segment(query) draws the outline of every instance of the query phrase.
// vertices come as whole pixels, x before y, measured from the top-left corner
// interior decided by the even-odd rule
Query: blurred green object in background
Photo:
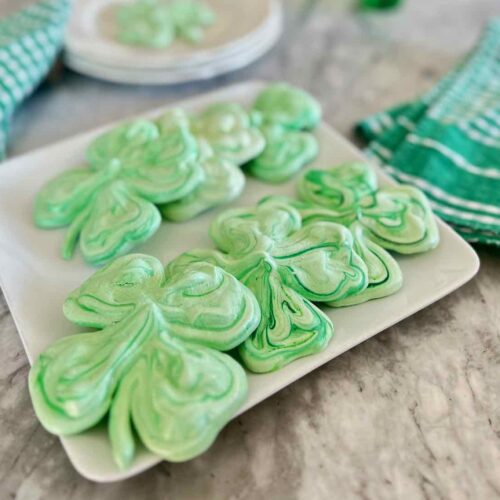
[[[361,8],[366,9],[383,9],[392,8],[398,6],[401,2],[401,0],[359,0]]]

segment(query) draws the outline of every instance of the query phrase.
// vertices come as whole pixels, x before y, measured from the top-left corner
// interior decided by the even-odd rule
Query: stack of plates
[[[244,67],[259,58],[275,44],[282,32],[282,8],[279,0],[206,0],[217,16],[214,24],[206,29],[204,40],[195,46],[178,40],[165,49],[148,49],[125,45],[117,41],[116,10],[119,6],[134,0],[76,0],[65,40],[65,62],[70,68],[87,75],[119,83],[148,84],[167,84],[206,79]]]

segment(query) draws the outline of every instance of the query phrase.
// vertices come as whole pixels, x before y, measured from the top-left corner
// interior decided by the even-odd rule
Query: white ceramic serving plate
[[[62,304],[67,294],[81,284],[95,270],[84,263],[79,253],[69,262],[58,257],[65,230],[39,230],[32,222],[32,204],[36,193],[47,180],[64,170],[83,164],[86,146],[104,128],[100,128],[0,164],[0,278],[3,290],[30,361],[55,340],[80,330],[65,319],[62,313]],[[240,414],[316,368],[376,334],[445,296],[472,278],[478,270],[479,262],[474,250],[447,225],[439,221],[441,240],[438,248],[426,254],[397,258],[403,271],[405,282],[403,288],[395,295],[356,306],[340,309],[325,309],[335,325],[335,336],[326,350],[319,354],[296,361],[276,372],[263,375],[249,374],[249,396]],[[141,448],[130,470],[121,472],[113,462],[105,428],[100,427],[77,436],[61,439],[72,463],[83,476],[98,482],[114,481],[135,475],[157,463],[160,458]],[[152,239],[134,250],[156,256],[165,263],[183,251],[196,247],[212,246],[207,235],[207,228],[214,215],[225,208],[220,208],[184,224],[164,223]],[[320,157],[308,168],[325,168],[347,161],[364,159],[362,154],[324,122],[316,131],[321,147]],[[264,84],[255,82],[231,87],[177,104],[194,111],[214,101],[229,100],[249,105]],[[274,194],[294,195],[295,179],[279,186],[269,185],[248,177],[246,190],[233,206],[252,205],[265,195]],[[169,108],[163,108],[145,114],[154,117]],[[392,183],[385,175],[379,172],[381,183]]]
[[[281,15],[281,3],[277,0],[204,0],[215,12],[216,18],[213,24],[206,28],[202,44],[193,44],[177,41],[163,49],[152,49],[123,44],[117,40],[116,10],[121,5],[133,2],[135,0],[76,0],[65,38],[65,46],[71,53],[103,65],[111,65],[134,69],[156,69],[179,68],[210,61],[214,62],[219,58],[235,54],[252,46],[266,32],[276,16]]]
[[[280,10],[271,20],[267,30],[260,35],[250,46],[239,51],[216,59],[179,67],[168,67],[155,69],[138,67],[132,68],[117,66],[110,64],[102,64],[74,53],[67,49],[64,55],[65,64],[72,69],[83,74],[97,78],[117,83],[157,85],[174,84],[190,81],[211,79],[216,76],[237,70],[250,64],[260,58],[273,47],[281,35],[282,31],[282,16]]]

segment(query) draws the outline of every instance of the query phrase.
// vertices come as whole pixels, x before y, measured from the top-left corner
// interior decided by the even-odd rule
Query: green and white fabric
[[[0,20],[0,158],[5,156],[7,137],[10,120],[15,109],[39,84],[48,72],[62,44],[64,31],[70,8],[70,0],[44,0]]]
[[[401,105],[370,117],[358,124],[358,131],[369,141],[368,154],[379,161],[385,170],[399,181],[415,185],[426,193],[436,213],[454,226],[463,237],[472,242],[478,242],[500,246],[500,18],[496,18],[489,23],[476,47],[453,71],[446,76],[428,93],[415,101]]]

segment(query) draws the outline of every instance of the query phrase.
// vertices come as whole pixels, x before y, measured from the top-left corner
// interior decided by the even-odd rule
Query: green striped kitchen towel
[[[0,20],[0,159],[5,156],[7,137],[11,116],[18,105],[34,90],[49,71],[62,44],[64,31],[70,8],[70,0],[44,0]]]
[[[496,18],[489,23],[477,45],[467,57],[429,92],[413,102],[404,104],[367,118],[357,125],[357,129],[368,141],[368,154],[379,162],[388,173],[398,180],[415,185],[427,194],[436,213],[455,227],[466,240],[500,246],[500,18]]]

